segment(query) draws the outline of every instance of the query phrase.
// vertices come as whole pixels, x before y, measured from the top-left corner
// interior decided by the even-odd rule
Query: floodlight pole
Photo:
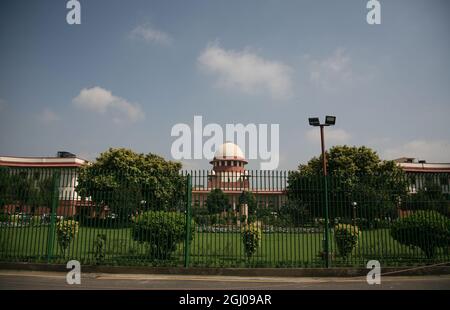
[[[325,237],[324,243],[324,252],[325,256],[326,268],[329,268],[331,264],[330,259],[331,259],[330,255],[329,236],[329,215],[328,208],[329,210],[328,196],[327,163],[325,150],[324,133],[324,127],[327,125],[320,124],[321,140],[322,162],[323,167],[324,185],[324,196],[325,208],[324,212],[325,220],[325,229],[324,233]]]
[[[336,116],[326,116],[325,123],[321,124],[318,117],[309,118],[309,123],[311,126],[320,127],[321,143],[322,158],[322,162],[324,185],[324,213],[325,221],[323,246],[325,258],[326,265],[327,269],[331,264],[330,246],[329,225],[329,213],[328,190],[327,162],[325,150],[324,133],[324,127],[334,125],[336,120]]]
[[[323,170],[323,175],[326,176],[327,176],[327,167],[326,163],[327,163],[325,150],[324,135],[324,125],[320,125],[321,141],[322,160]]]

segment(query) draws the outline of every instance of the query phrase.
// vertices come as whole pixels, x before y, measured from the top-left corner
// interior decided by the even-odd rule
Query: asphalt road
[[[292,278],[208,276],[164,275],[142,275],[120,274],[81,274],[81,284],[68,285],[66,281],[66,274],[59,272],[43,272],[21,271],[0,270],[0,290],[43,289],[66,290],[81,289],[110,290],[147,289],[164,289],[209,290],[219,289],[246,290],[276,290],[280,289],[295,290],[306,290],[310,289],[319,290],[323,289],[332,290],[393,290],[400,289],[412,290],[417,289],[424,290],[450,290],[450,275],[436,276],[405,277],[401,276],[392,277],[382,276],[380,285],[367,285],[365,277],[345,278]]]

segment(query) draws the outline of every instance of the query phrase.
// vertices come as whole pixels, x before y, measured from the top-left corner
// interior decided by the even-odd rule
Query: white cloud
[[[325,131],[325,143],[328,149],[329,146],[345,144],[349,143],[351,136],[348,132],[343,129],[336,129],[331,127],[327,127]],[[313,143],[320,143],[320,130],[317,128],[312,128],[306,132],[306,136],[307,140]]]
[[[82,89],[77,97],[75,97],[72,101],[74,105],[84,110],[102,114],[110,113],[112,116],[113,121],[117,123],[125,121],[135,122],[144,119],[144,114],[140,107],[136,104],[131,103],[124,99],[113,95],[110,91],[97,86],[94,87]]]
[[[450,162],[450,141],[442,140],[414,140],[404,144],[389,148],[386,149],[383,153],[383,157],[387,159],[394,159],[402,157],[412,157],[417,159],[421,159],[425,160],[429,162]]]
[[[172,40],[171,36],[166,33],[151,27],[148,25],[140,25],[133,29],[130,34],[130,37],[136,39],[142,40],[146,42],[159,44],[162,45],[169,45],[172,41]]]
[[[198,62],[201,68],[208,72],[216,75],[218,80],[216,84],[220,87],[235,89],[251,94],[268,92],[273,99],[288,99],[292,94],[291,68],[279,62],[275,61],[267,60],[247,50],[239,51],[227,50],[223,49],[217,44],[209,44],[198,58]]]
[[[309,59],[310,81],[322,89],[331,91],[336,90],[344,86],[350,85],[354,82],[355,78],[352,68],[352,62],[350,57],[349,57],[344,49],[338,47],[330,57],[322,60],[317,60]]]
[[[48,108],[44,108],[44,110],[37,115],[38,120],[44,123],[50,123],[61,120],[60,119],[60,116],[50,109]]]

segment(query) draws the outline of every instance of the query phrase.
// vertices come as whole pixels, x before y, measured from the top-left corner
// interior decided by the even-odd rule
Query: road
[[[445,290],[450,290],[450,275],[436,276],[405,277],[401,276],[382,276],[380,285],[367,285],[365,277],[345,278],[287,278],[263,277],[202,276],[172,275],[143,275],[121,274],[81,274],[81,284],[70,285],[66,283],[66,274],[59,272],[47,272],[0,270],[0,290],[43,289],[68,290],[79,289],[110,290],[145,289],[163,289],[212,290],[216,289],[251,290],[277,290],[281,289],[290,290],[320,290],[324,289],[331,290],[341,289],[348,290],[392,290],[401,289],[412,290],[416,289]]]

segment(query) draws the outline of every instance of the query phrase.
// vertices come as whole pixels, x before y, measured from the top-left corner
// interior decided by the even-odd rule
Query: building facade
[[[239,198],[243,192],[249,191],[253,194],[258,205],[268,205],[281,206],[286,200],[285,190],[287,185],[282,182],[276,182],[275,174],[267,175],[262,172],[247,170],[245,166],[248,162],[239,146],[233,143],[228,142],[221,145],[216,152],[211,162],[212,169],[203,174],[191,176],[193,180],[192,201],[194,207],[204,207],[208,194],[211,190],[218,189],[222,190],[227,196],[232,210],[236,212],[240,212]]]
[[[450,163],[428,163],[424,160],[416,160],[415,158],[403,157],[394,160],[397,164],[405,172],[408,177],[409,181],[409,189],[411,193],[416,193],[419,189],[424,188],[427,182],[431,182],[440,186],[443,193],[449,195],[450,193],[449,187],[450,181]]]
[[[12,174],[18,174],[37,184],[41,182],[56,180],[58,191],[58,203],[56,209],[57,216],[71,216],[75,215],[82,202],[75,189],[77,185],[77,175],[76,168],[89,163],[88,161],[68,152],[58,152],[55,157],[22,157],[0,156],[0,167],[9,168]],[[51,206],[47,205],[32,205],[13,203],[15,204],[8,204],[3,207],[5,212],[12,213],[32,213],[38,215],[49,214]],[[16,193],[20,196],[24,193]]]

